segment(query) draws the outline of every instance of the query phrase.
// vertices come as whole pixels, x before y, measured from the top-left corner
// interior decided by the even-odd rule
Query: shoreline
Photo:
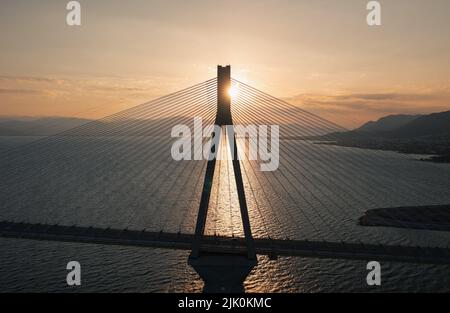
[[[424,230],[445,231],[450,231],[450,205],[438,205],[434,206],[419,206],[403,207],[381,208],[373,209],[366,211],[364,215],[359,218],[358,223],[362,226],[385,227],[389,227]]]
[[[361,143],[354,143],[334,141],[324,141],[320,142],[316,141],[315,144],[338,146],[340,147],[355,148],[373,150],[383,151],[387,151],[410,155],[419,155],[423,157],[417,159],[418,161],[427,162],[446,164],[450,164],[450,155],[448,151],[444,153],[437,152],[433,149],[428,150],[417,147],[402,148],[389,145]]]

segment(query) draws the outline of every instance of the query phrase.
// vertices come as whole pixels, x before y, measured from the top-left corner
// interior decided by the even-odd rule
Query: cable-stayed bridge
[[[368,208],[391,207],[424,204],[440,204],[448,200],[450,175],[428,164],[414,163],[421,176],[410,171],[411,158],[400,154],[337,147],[329,144],[339,139],[345,129],[306,111],[231,78],[231,67],[218,67],[218,77],[155,100],[61,133],[12,149],[1,156],[2,190],[0,233],[5,237],[138,246],[191,250],[189,261],[212,290],[241,282],[257,262],[257,254],[269,255],[273,260],[278,256],[291,256],[446,264],[450,263],[449,237],[446,233],[423,230],[400,232],[395,229],[358,226],[357,220]],[[278,148],[268,143],[268,150],[279,152],[279,168],[274,171],[261,171],[261,165],[268,160],[252,159],[248,146],[253,139],[227,135],[227,125],[279,125],[280,137]],[[175,139],[170,136],[174,125],[183,125],[192,130],[196,129],[195,119],[200,117],[204,125],[219,125],[220,131],[215,134],[219,144],[207,153],[218,157],[195,159],[195,155],[203,155],[210,138],[200,136],[200,145],[193,145],[192,160],[173,160],[171,152]],[[436,173],[441,173],[441,186],[428,187]],[[391,216],[401,224],[406,221],[393,212]],[[225,158],[240,153],[243,158]],[[224,270],[228,274],[224,282]]]

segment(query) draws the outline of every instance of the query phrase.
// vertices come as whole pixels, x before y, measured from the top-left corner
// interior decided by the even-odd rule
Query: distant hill
[[[382,118],[375,122],[369,122],[354,130],[346,132],[337,132],[313,138],[324,142],[324,144],[329,144],[347,147],[355,147],[367,149],[397,151],[403,153],[430,155],[432,157],[422,160],[443,163],[450,163],[450,111],[425,115],[393,115]]]
[[[0,118],[0,136],[47,136],[56,134],[61,132],[84,124],[90,121],[86,119],[62,117],[46,117],[44,118],[39,118],[35,119],[29,118]]]
[[[28,118],[0,118],[0,136],[49,136],[58,134],[73,129],[78,135],[87,136],[94,136],[98,135],[107,136],[160,136],[162,131],[170,135],[170,131],[171,127],[180,123],[181,118],[186,119],[186,116],[173,116],[171,117],[161,117],[154,119],[119,119],[111,121],[101,119],[93,121],[93,120],[63,117],[56,117],[32,119]],[[186,125],[193,127],[193,120],[186,121]],[[88,127],[79,129],[76,127],[89,123]]]
[[[374,134],[375,133],[387,132],[392,131],[406,125],[422,116],[420,115],[388,115],[390,116],[383,117],[376,121],[369,121],[359,128],[354,130],[354,132],[361,132]]]
[[[450,111],[446,111],[427,115],[390,115],[382,118],[374,122],[373,121],[369,122],[358,128],[348,133],[350,135],[358,135],[358,137],[365,136],[392,139],[406,139],[435,138],[450,137]]]
[[[445,136],[450,138],[450,110],[445,112],[435,113],[419,117],[406,124],[391,131],[390,135],[394,136],[397,138],[411,138],[434,137],[441,137]]]

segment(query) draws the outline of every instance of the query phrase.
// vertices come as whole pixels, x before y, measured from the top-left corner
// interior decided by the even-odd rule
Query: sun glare
[[[236,97],[239,93],[239,87],[236,85],[230,87],[228,93],[231,98],[232,98]]]

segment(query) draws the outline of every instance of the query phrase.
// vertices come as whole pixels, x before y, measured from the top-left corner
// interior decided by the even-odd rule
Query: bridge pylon
[[[211,192],[213,183],[216,164],[216,157],[209,158],[206,169],[203,187],[192,248],[188,263],[193,267],[205,282],[204,292],[236,292],[243,291],[243,283],[246,278],[252,269],[257,263],[257,259],[252,234],[240,164],[238,157],[238,149],[234,132],[231,135],[227,130],[228,140],[232,154],[232,161],[242,221],[246,244],[246,251],[238,250],[234,253],[207,253],[201,250],[202,240],[206,224]],[[218,103],[215,124],[221,127],[220,133],[216,133],[212,136],[221,136],[225,131],[225,127],[229,130],[233,123],[231,111],[231,98],[230,94],[231,82],[231,66],[229,65],[224,67],[219,65],[217,79],[217,95]],[[217,147],[213,147],[211,153],[214,153]]]

